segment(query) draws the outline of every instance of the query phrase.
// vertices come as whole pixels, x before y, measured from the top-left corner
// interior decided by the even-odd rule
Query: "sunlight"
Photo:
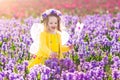
[[[4,0],[0,0],[1,1],[6,1]]]

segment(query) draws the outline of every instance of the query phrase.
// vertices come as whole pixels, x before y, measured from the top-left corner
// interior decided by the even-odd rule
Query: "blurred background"
[[[73,80],[77,79],[78,80],[120,80],[120,0],[0,0],[0,80]],[[50,8],[54,8],[58,9],[64,14],[62,18],[61,18],[65,27],[67,32],[69,33],[70,37],[67,43],[66,44],[70,45],[74,45],[74,49],[73,50],[66,53],[64,59],[51,59],[46,60],[45,66],[39,65],[41,66],[36,66],[30,71],[27,67],[29,59],[30,61],[33,57],[31,55],[30,49],[31,45],[34,41],[31,35],[31,28],[34,23],[40,23],[41,21],[40,14]],[[36,31],[36,28],[40,26],[34,26]],[[37,33],[39,32],[34,32]]]
[[[20,18],[25,18],[31,16],[35,17],[40,16],[41,13],[47,9],[51,8],[55,8],[61,10],[64,14],[68,14],[82,16],[89,14],[95,14],[97,13],[102,14],[107,13],[111,13],[115,14],[120,11],[120,0],[0,0],[0,17],[11,18],[11,17]]]

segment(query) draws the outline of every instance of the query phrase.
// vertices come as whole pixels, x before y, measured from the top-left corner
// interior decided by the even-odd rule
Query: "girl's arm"
[[[46,40],[46,33],[45,32],[41,32],[40,37],[40,47],[39,51],[42,51],[43,53],[38,52],[38,55],[42,55],[42,56],[46,57],[50,56],[50,54],[52,51],[47,47]]]

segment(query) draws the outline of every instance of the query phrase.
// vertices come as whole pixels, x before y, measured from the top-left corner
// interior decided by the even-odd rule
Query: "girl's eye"
[[[50,24],[52,24],[51,22]]]
[[[56,22],[55,24],[57,24]]]

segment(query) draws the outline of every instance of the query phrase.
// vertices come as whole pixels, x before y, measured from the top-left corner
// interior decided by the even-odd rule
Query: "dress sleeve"
[[[62,52],[66,52],[70,50],[69,47],[65,45],[61,45],[61,48]]]
[[[38,52],[38,56],[39,54],[45,57],[48,57],[52,51],[47,47],[46,40],[46,33],[45,32],[41,32],[40,37],[40,44],[39,51],[43,51],[42,52]]]

